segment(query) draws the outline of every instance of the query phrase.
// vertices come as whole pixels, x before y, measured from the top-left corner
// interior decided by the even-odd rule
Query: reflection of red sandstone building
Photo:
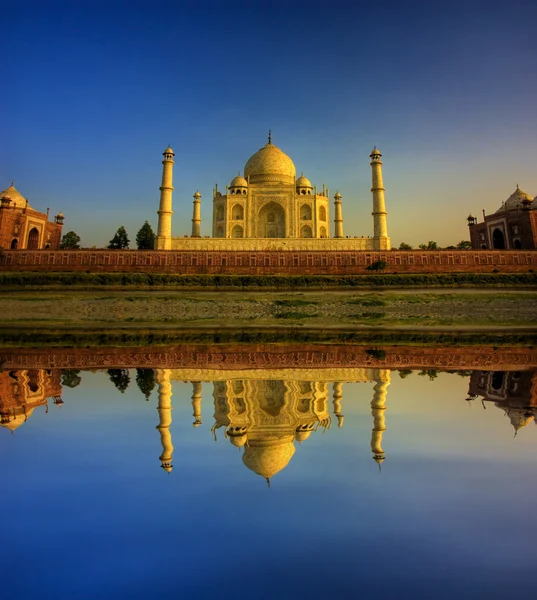
[[[516,432],[533,421],[537,414],[537,371],[518,371],[514,372],[498,371],[491,372],[481,371],[474,371],[471,376],[469,390],[469,399],[474,399],[481,396],[484,401],[494,402],[495,406],[504,410]]]
[[[471,214],[468,218],[470,237],[473,249],[523,249],[537,249],[537,204],[532,197],[521,190],[517,186],[515,192],[509,197],[495,213],[484,216],[484,223],[477,223],[477,219]]]
[[[54,370],[31,369],[27,370],[13,370],[0,373],[0,426],[4,427],[13,431],[26,421],[36,407],[47,405],[47,398],[52,398],[56,404],[61,403],[61,396],[62,388],[60,382],[61,370]]]
[[[0,247],[7,249],[59,249],[61,238],[64,216],[60,213],[55,216],[53,222],[48,221],[48,208],[46,214],[37,211],[30,206],[27,200],[17,191],[12,182],[11,186],[0,193]]]

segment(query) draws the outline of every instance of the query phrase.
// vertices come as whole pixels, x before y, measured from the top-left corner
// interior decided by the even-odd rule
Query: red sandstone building
[[[64,216],[60,213],[55,216],[53,221],[49,221],[49,212],[45,213],[38,212],[29,205],[28,200],[23,197],[14,186],[13,182],[8,188],[0,193],[0,248],[9,249],[59,249],[60,245]]]
[[[537,202],[528,194],[519,189],[518,184],[515,191],[494,214],[485,215],[483,210],[484,219],[483,223],[477,223],[477,219],[469,214],[468,221],[472,249],[493,249],[497,250],[510,249],[522,250],[531,249],[537,249]]]

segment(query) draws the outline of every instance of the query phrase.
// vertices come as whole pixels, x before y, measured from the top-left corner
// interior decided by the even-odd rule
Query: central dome
[[[250,177],[250,183],[279,182],[290,184],[294,184],[294,180],[296,175],[296,170],[293,162],[285,153],[275,146],[270,142],[250,157],[245,166],[244,171],[245,178]]]

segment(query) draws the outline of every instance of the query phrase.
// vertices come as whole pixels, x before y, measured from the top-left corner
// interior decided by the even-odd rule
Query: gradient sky
[[[162,153],[168,143],[176,152],[173,235],[190,234],[193,192],[202,193],[202,235],[211,235],[212,190],[216,181],[222,190],[256,150],[265,144],[269,127],[274,141],[315,184],[343,194],[345,235],[372,235],[369,153],[375,143],[383,153],[389,233],[393,244],[435,241],[444,246],[468,238],[466,216],[496,210],[518,185],[527,192],[537,196],[537,4],[533,1],[380,2],[252,1],[237,2],[3,2],[4,30],[10,34],[2,36],[4,87],[1,104],[5,139],[0,152],[0,190],[8,186],[11,180],[36,209],[66,214],[65,229],[80,233],[83,246],[106,245],[120,225],[125,225],[132,241],[146,218],[156,230]]]

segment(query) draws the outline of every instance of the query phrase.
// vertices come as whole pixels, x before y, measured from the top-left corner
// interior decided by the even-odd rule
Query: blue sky
[[[375,143],[383,153],[389,232],[395,245],[433,240],[444,246],[467,238],[466,215],[496,210],[518,185],[527,192],[537,196],[537,3],[529,1],[493,2],[455,2],[167,2],[3,2],[9,33],[1,42],[5,59],[3,104],[7,137],[0,163],[0,189],[7,187],[11,179],[36,208],[66,214],[65,231],[77,230],[84,246],[106,245],[119,225],[125,224],[132,240],[146,218],[156,229],[162,152],[169,143],[176,152],[173,234],[189,234],[193,194],[198,188],[202,195],[202,234],[210,235],[211,193],[216,181],[222,189],[264,143],[270,127],[274,141],[314,183],[342,193],[346,235],[372,235],[369,153]]]

